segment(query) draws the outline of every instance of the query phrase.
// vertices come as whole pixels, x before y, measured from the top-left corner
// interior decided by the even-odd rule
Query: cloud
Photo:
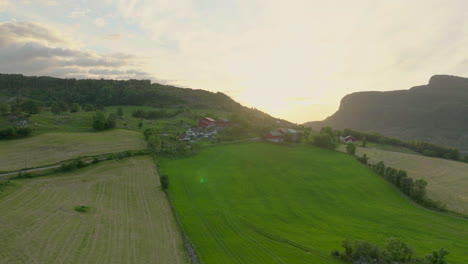
[[[75,18],[79,18],[87,16],[91,11],[90,9],[75,8],[70,14],[70,17]]]
[[[6,11],[11,5],[9,1],[7,0],[0,0],[0,12]]]
[[[108,24],[108,21],[106,19],[102,18],[97,18],[94,20],[94,24],[99,27],[103,27]]]
[[[62,38],[60,34],[53,29],[37,23],[15,22],[8,22],[0,23],[0,34],[2,37],[0,40],[0,72],[11,73],[22,73],[28,75],[48,75],[60,77],[107,78],[119,79],[136,78],[156,79],[140,68],[144,63],[144,59],[130,54],[114,53],[99,53],[94,51],[78,49],[68,43],[71,42]]]
[[[118,40],[123,38],[123,35],[117,33],[113,33],[111,34],[107,34],[103,36],[104,39],[109,40]]]

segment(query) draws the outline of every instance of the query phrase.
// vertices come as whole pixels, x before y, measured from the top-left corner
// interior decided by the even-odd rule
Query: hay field
[[[172,160],[161,160],[161,172],[168,175],[170,183],[170,198],[185,229],[204,264],[256,263],[269,264],[343,263],[329,255],[332,250],[341,248],[341,242],[344,238],[365,240],[382,245],[391,237],[398,238],[412,246],[416,257],[421,257],[443,247],[449,251],[449,263],[468,264],[468,221],[434,213],[417,207],[399,195],[389,184],[348,155],[333,151],[303,146],[293,147],[262,143],[251,143],[210,147],[191,157]]]
[[[357,147],[356,155],[362,156],[365,152],[370,158],[370,162],[375,163],[380,161],[384,161],[386,165],[396,168],[403,169],[407,171],[410,177],[415,179],[422,178],[428,182],[427,191],[430,198],[437,201],[441,201],[446,204],[448,209],[468,215],[468,163],[457,162],[450,160],[428,157],[420,155],[415,155],[398,152],[394,152],[372,148],[365,148]],[[340,150],[344,149],[342,146]]]
[[[22,186],[14,192],[0,198],[0,263],[139,263],[178,264],[187,263],[181,239],[164,193],[160,190],[158,177],[152,161],[149,157],[139,157],[116,161],[110,161],[70,173],[49,177],[17,181]],[[90,206],[90,211],[83,213],[75,211],[74,207],[80,205]]]
[[[41,134],[36,136],[20,139],[0,141],[0,171],[18,170],[27,167],[27,168],[54,163],[80,156],[92,155],[132,150],[142,149],[146,147],[142,133],[133,131],[118,129],[114,130],[99,132],[57,132]]]

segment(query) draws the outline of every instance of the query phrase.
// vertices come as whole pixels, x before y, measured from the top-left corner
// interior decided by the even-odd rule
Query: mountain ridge
[[[370,132],[376,132],[405,140],[421,140],[457,148],[468,153],[468,78],[449,75],[433,75],[426,85],[415,86],[407,90],[383,91],[368,91],[349,94],[342,98],[338,111],[323,121],[308,122],[303,125],[317,129],[326,126],[337,128],[348,128]]]

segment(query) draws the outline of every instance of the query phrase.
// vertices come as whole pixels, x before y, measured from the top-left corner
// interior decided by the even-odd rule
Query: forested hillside
[[[63,102],[68,104],[77,103],[82,105],[89,104],[105,106],[120,105],[144,105],[158,107],[202,109],[217,110],[240,114],[250,120],[262,120],[272,122],[276,119],[256,109],[244,107],[225,94],[187,88],[183,88],[151,82],[150,80],[127,80],[65,79],[49,77],[24,76],[20,74],[0,74],[0,103],[10,102],[17,98],[24,98],[36,100],[44,103]]]
[[[383,92],[359,92],[347,95],[342,99],[339,110],[334,114],[323,121],[305,123],[306,125],[315,128],[330,126],[336,128],[349,128],[369,132],[376,132],[406,140],[422,140],[442,145],[458,148],[464,152],[468,152],[468,78],[443,75],[437,75],[432,77],[427,85],[417,86],[407,90],[403,90]]]

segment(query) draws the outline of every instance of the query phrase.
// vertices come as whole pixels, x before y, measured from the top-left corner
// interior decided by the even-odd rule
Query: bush
[[[102,111],[98,111],[93,117],[93,128],[98,131],[114,128],[116,124],[115,120],[116,118],[115,114],[110,114],[107,118],[106,116]]]
[[[91,208],[88,206],[80,205],[82,206],[77,206],[73,209],[76,211],[81,213],[85,213],[89,211]]]
[[[346,150],[348,154],[353,155],[354,155],[356,150],[356,146],[352,143],[348,143],[346,146]]]
[[[163,190],[167,190],[169,186],[169,182],[168,175],[164,175],[164,174],[160,176],[160,180],[161,186]]]

